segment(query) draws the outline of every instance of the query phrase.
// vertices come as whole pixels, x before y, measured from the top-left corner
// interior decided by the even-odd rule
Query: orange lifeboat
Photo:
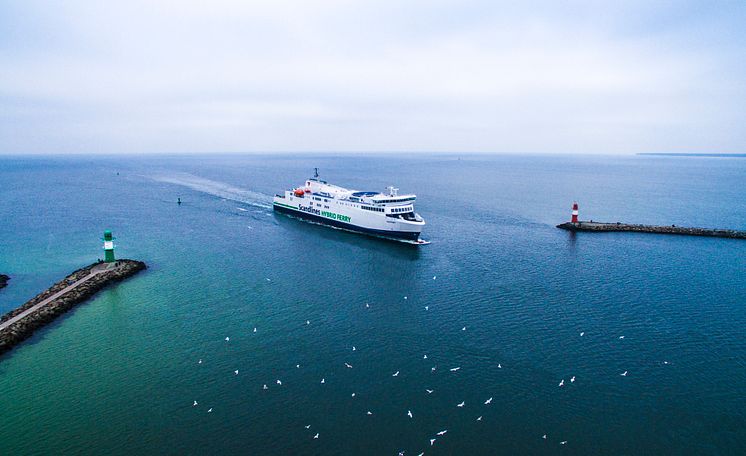
[[[295,194],[293,195],[300,197],[304,196],[304,192],[303,189],[295,189],[293,193]]]

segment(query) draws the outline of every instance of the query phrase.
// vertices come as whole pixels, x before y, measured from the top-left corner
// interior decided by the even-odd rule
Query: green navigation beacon
[[[109,230],[105,230],[104,235],[104,239],[103,237],[104,242],[105,262],[110,263],[115,262],[114,250],[114,246],[112,232]]]

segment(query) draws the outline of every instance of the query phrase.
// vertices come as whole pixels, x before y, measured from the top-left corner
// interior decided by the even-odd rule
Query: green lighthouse
[[[114,250],[114,246],[112,232],[109,230],[105,230],[104,235],[104,242],[105,262],[110,263],[115,262]]]

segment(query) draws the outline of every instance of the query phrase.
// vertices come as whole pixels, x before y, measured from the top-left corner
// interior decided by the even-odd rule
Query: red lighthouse
[[[576,202],[574,202],[572,208],[572,213],[571,222],[574,223],[578,223],[578,213],[579,215],[578,207],[578,203]]]

